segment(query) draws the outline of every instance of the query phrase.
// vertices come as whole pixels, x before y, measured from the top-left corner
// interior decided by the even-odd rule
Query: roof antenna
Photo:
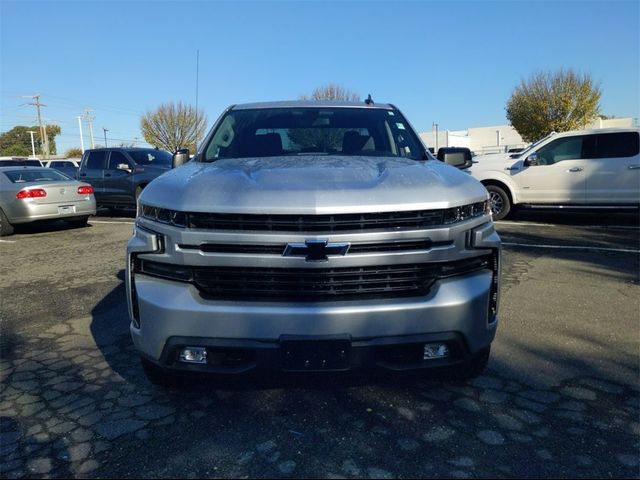
[[[372,99],[371,94],[368,94],[368,98],[365,100],[365,104],[369,105],[373,105],[374,103],[374,101]]]

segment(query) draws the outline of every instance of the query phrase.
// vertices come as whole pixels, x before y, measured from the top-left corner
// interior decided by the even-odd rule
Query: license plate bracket
[[[58,212],[60,215],[69,214],[75,213],[75,206],[71,205],[66,205],[62,206],[58,206]]]
[[[348,339],[332,339],[330,340],[281,340],[280,346],[282,366],[283,370],[290,371],[342,371],[350,369],[351,355],[351,341]]]

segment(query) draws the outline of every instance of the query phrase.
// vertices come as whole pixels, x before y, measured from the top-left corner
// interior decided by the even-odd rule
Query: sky
[[[0,0],[0,133],[19,125],[35,125],[36,111],[23,96],[41,94],[43,118],[63,128],[56,140],[59,152],[81,145],[77,119],[85,107],[92,108],[95,143],[104,144],[104,126],[109,145],[136,140],[144,146],[139,117],[163,103],[180,101],[196,104],[196,58],[199,50],[198,83],[198,106],[207,115],[209,127],[228,105],[248,102],[296,99],[327,83],[336,83],[363,96],[397,105],[419,132],[430,131],[437,122],[440,131],[506,124],[505,104],[516,86],[534,73],[570,69],[590,75],[602,88],[601,113],[618,117],[640,117],[640,1],[345,1],[339,2],[317,1],[58,1]],[[85,149],[90,145],[87,125],[83,124]]]

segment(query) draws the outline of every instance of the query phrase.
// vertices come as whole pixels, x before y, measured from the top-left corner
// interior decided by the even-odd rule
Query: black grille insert
[[[315,299],[356,296],[397,296],[426,294],[437,277],[437,267],[433,265],[397,265],[381,267],[358,267],[323,269],[232,268],[224,267],[194,268],[194,283],[206,298],[269,298],[274,300],[299,299]]]
[[[355,298],[382,298],[426,295],[435,281],[440,278],[466,274],[485,269],[492,269],[491,256],[482,256],[452,262],[333,268],[269,268],[247,267],[187,267],[137,259],[135,264],[136,272],[164,278],[191,282],[198,288],[204,298],[222,300],[230,299],[283,301],[290,300],[306,300],[310,301],[331,299],[340,300]]]
[[[268,215],[246,214],[192,213],[188,214],[189,228],[204,229],[253,231],[319,232],[409,229],[418,229],[442,225],[444,224],[444,209],[434,210],[395,212],[381,212],[358,214],[308,215]]]

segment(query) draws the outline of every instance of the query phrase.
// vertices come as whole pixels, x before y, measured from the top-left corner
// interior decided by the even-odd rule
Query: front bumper
[[[452,260],[460,256],[496,254],[498,263],[494,272],[487,269],[437,280],[426,295],[409,297],[329,301],[260,301],[249,297],[241,300],[214,300],[205,298],[193,284],[134,272],[132,267],[134,255],[166,257],[165,248],[172,248],[163,244],[162,236],[142,228],[136,228],[128,246],[126,281],[132,339],[137,349],[144,358],[164,368],[225,373],[240,373],[252,370],[287,370],[283,355],[285,343],[292,337],[308,343],[313,351],[317,343],[337,341],[349,346],[349,361],[332,370],[346,370],[375,367],[393,370],[405,370],[451,365],[470,359],[486,350],[494,339],[498,324],[496,310],[499,299],[499,262],[500,242],[492,223],[478,223],[441,231],[443,239],[456,239],[451,246],[406,258],[419,262],[428,259],[435,261]],[[205,366],[179,362],[178,352],[185,347],[206,347],[209,359],[218,358],[227,353],[237,361],[230,364],[210,361]],[[452,354],[442,359],[422,360],[424,343],[446,342]],[[178,264],[209,261],[204,254]],[[216,262],[226,261],[231,256],[216,256]],[[363,261],[354,255],[349,261]],[[430,237],[439,240],[434,232],[430,232]]]
[[[479,272],[468,276],[439,280],[426,297],[358,302],[334,302],[330,304],[245,303],[204,301],[194,286],[140,275],[135,278],[137,305],[142,322],[139,329],[132,323],[130,329],[135,346],[147,359],[163,366],[177,369],[213,371],[221,373],[238,373],[253,369],[282,369],[280,348],[283,339],[292,336],[305,340],[348,339],[352,354],[348,368],[382,367],[396,370],[422,368],[460,362],[476,354],[490,345],[495,335],[498,322],[495,317],[488,321],[488,310],[492,276],[491,272]],[[235,349],[245,354],[245,362],[235,366],[223,367],[191,365],[178,362],[177,352],[184,346],[202,346],[222,351]],[[415,358],[402,362],[391,362],[383,355],[388,348],[435,342],[447,342],[453,355],[445,360],[419,361]]]

